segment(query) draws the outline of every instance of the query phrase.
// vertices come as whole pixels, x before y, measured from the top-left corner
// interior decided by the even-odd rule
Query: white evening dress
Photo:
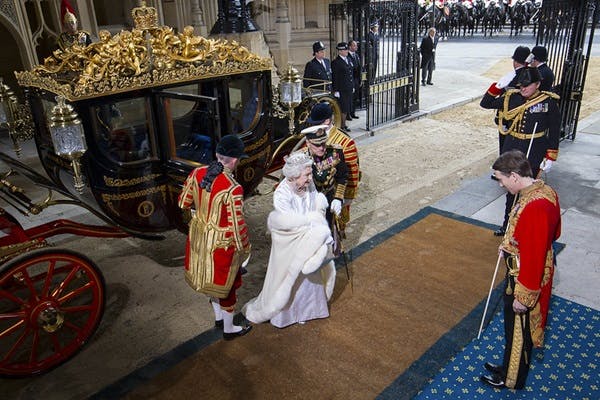
[[[286,179],[279,184],[274,195],[274,210],[269,214],[268,225],[271,232],[272,242],[271,252],[262,291],[257,297],[249,301],[243,308],[243,312],[247,319],[255,323],[259,323],[269,320],[275,327],[282,328],[295,323],[329,316],[327,300],[332,296],[335,279],[335,266],[331,258],[330,246],[332,242],[331,234],[325,218],[325,210],[328,205],[325,197],[311,186],[304,196],[298,196],[292,189]]]

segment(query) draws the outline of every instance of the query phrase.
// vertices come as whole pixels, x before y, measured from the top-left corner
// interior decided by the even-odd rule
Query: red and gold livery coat
[[[238,271],[241,264],[251,252],[247,229],[242,212],[243,202],[243,190],[233,176],[232,172],[226,169],[214,179],[210,192],[200,188],[200,183],[206,174],[208,167],[204,166],[192,171],[186,180],[179,198],[179,207],[185,209],[194,207],[196,211],[191,220],[185,255],[185,271],[186,281],[196,290],[220,298],[226,298],[233,286],[240,287],[241,279]]]
[[[353,199],[357,197],[359,183],[361,176],[358,152],[354,140],[335,126],[333,126],[328,133],[327,145],[332,145],[336,144],[341,147],[344,155],[344,160],[348,168],[348,173],[344,196],[344,200]]]
[[[556,192],[542,181],[538,179],[530,186],[520,191],[520,198],[511,213],[508,228],[502,244],[503,249],[514,257],[516,261],[509,273],[515,277],[515,284],[514,297],[521,303],[530,309],[531,334],[534,346],[539,347],[543,346],[544,333],[550,301],[554,268],[554,255],[551,243],[560,237],[561,227],[560,206]]]

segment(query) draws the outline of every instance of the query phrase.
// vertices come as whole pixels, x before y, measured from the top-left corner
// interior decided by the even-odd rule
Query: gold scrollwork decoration
[[[18,72],[15,74],[20,85],[39,88],[64,96],[68,101],[73,101],[150,87],[154,87],[197,80],[200,76],[205,78],[251,72],[272,70],[272,60],[255,55],[235,41],[229,41],[221,39],[209,39],[194,35],[194,27],[186,26],[181,33],[175,34],[170,26],[156,26],[153,8],[143,6],[138,9],[139,21],[131,31],[124,30],[114,36],[106,30],[99,31],[99,41],[86,46],[74,45],[62,51],[58,49],[40,65],[29,71]]]
[[[110,208],[116,215],[120,215],[120,212],[114,207],[113,202],[133,199],[141,197],[147,197],[150,195],[158,193],[163,195],[163,202],[167,202],[166,201],[167,194],[166,193],[167,189],[165,185],[154,187],[139,191],[124,193],[114,194],[110,194],[106,193],[101,195],[102,200],[106,206]]]
[[[103,176],[104,181],[107,186],[114,187],[120,187],[133,186],[153,180],[161,176],[160,174],[151,174],[148,175],[131,179],[112,178],[112,177]]]

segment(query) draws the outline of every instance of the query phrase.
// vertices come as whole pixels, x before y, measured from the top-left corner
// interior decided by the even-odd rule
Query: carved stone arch
[[[0,57],[0,75],[9,86],[14,90],[18,87],[13,71],[19,71],[31,68],[37,64],[37,59],[33,51],[30,41],[26,40],[31,36],[22,28],[15,25],[15,19],[7,16],[2,9],[0,13],[0,48],[2,48],[2,54]]]

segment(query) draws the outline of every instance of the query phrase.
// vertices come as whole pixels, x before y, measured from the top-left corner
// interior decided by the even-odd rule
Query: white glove
[[[513,69],[512,71],[505,75],[499,79],[495,86],[499,89],[503,89],[507,87],[509,83],[513,80],[516,75],[516,73]]]
[[[241,267],[244,268],[247,266],[251,257],[251,254],[249,254],[247,258],[242,262]]]
[[[534,54],[532,53],[531,52],[527,58],[526,57],[525,63],[527,64],[531,64],[533,62],[534,58]]]
[[[335,97],[340,98],[340,93],[339,92],[335,92],[334,95]]]
[[[544,158],[540,165],[540,169],[545,172],[547,172],[551,169],[553,162],[554,161],[546,158]]]
[[[335,199],[331,202],[330,209],[334,214],[339,215],[340,215],[341,211],[342,203],[339,199]]]

